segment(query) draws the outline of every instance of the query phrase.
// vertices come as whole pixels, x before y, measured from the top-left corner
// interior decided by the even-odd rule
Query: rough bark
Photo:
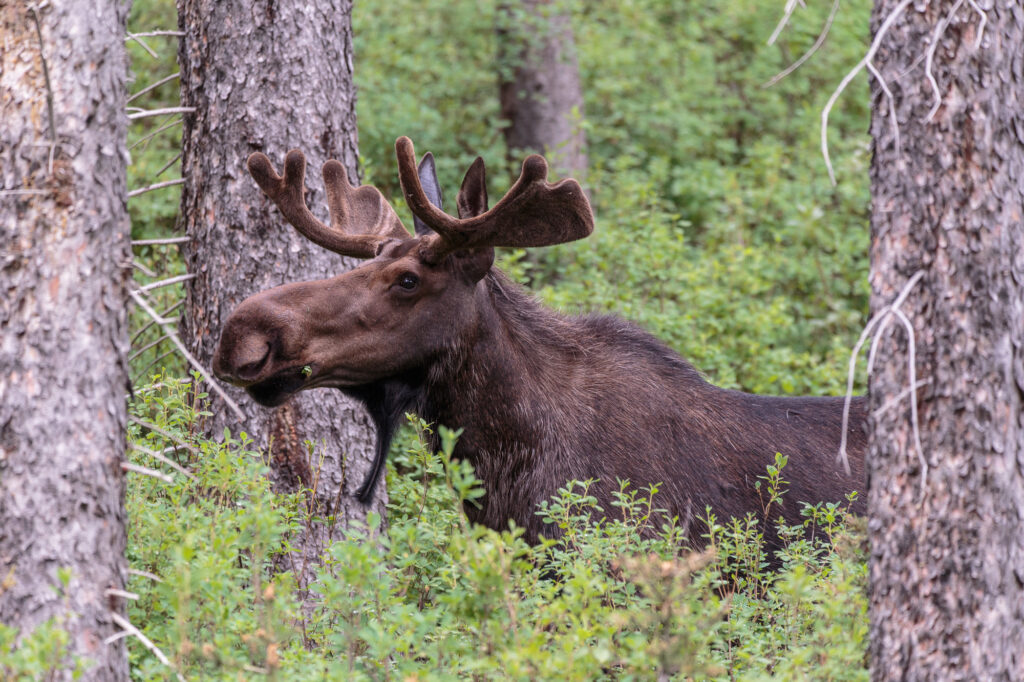
[[[108,646],[103,640],[118,631],[111,613],[124,614],[123,601],[106,593],[125,586],[124,429],[126,420],[127,352],[126,290],[130,279],[130,240],[126,206],[125,26],[127,3],[107,0],[96,3],[48,3],[36,12],[26,3],[0,3],[0,112],[0,288],[0,489],[0,622],[18,628],[23,638],[48,620],[69,632],[68,654],[48,679],[71,679],[72,657],[84,658],[84,680],[127,680],[129,671],[123,638]],[[58,570],[70,572],[68,586],[62,587]]]
[[[583,99],[573,33],[569,13],[551,0],[520,0],[502,5],[498,22],[499,41],[500,95],[502,115],[509,123],[504,132],[510,154],[517,159],[522,151],[545,154],[556,175],[575,177],[583,182],[587,172],[586,140],[582,125]]]
[[[897,149],[888,101],[875,85],[872,180],[872,311],[887,305],[916,271],[924,274],[902,307],[916,331],[917,377],[928,383],[918,391],[923,465],[914,444],[908,398],[899,399],[899,407],[874,413],[869,459],[871,668],[873,679],[1011,680],[1024,678],[1024,432],[1021,413],[1024,390],[1024,112],[1024,8],[1018,3],[977,3],[988,18],[979,44],[980,16],[970,4],[947,1],[910,4],[888,33],[874,61],[893,92],[901,144]],[[884,336],[870,385],[871,414],[898,397],[908,384],[907,336],[895,322]],[[954,11],[950,24],[940,32],[932,66],[941,104],[929,119],[935,97],[926,75],[926,54],[937,27]],[[898,2],[879,0],[872,19],[875,32]]]
[[[349,0],[320,0],[314,3],[251,2],[239,0],[178,0],[180,29],[185,32],[180,47],[182,105],[197,109],[185,117],[183,140],[183,175],[185,180],[179,224],[192,240],[185,251],[188,271],[198,276],[188,286],[185,332],[193,351],[203,362],[210,363],[222,326],[231,312],[246,296],[283,283],[331,277],[354,264],[303,239],[262,194],[244,167],[248,154],[261,150],[280,165],[287,150],[300,147],[307,156],[307,203],[326,221],[320,166],[330,157],[342,161],[356,179],[357,146]],[[364,518],[370,509],[383,513],[384,486],[368,509],[352,497],[370,466],[373,446],[372,429],[363,409],[334,390],[303,393],[273,412],[258,406],[238,389],[226,387],[247,415],[239,424],[225,406],[215,404],[208,432],[219,436],[225,426],[248,433],[260,448],[270,448],[272,477],[278,491],[317,488],[310,500],[318,517],[335,517],[338,523],[314,524],[294,542],[296,577],[303,584],[335,529]],[[312,462],[305,441],[316,444]]]

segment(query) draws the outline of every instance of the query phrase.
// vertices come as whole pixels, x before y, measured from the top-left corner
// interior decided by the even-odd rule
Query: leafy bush
[[[642,532],[659,518],[657,488],[641,491],[623,485],[617,501],[619,520],[594,521],[595,501],[584,482],[571,482],[537,512],[562,531],[562,538],[529,547],[516,527],[500,533],[468,523],[460,507],[482,493],[469,465],[450,457],[458,434],[441,428],[442,451],[433,453],[422,435],[428,426],[417,421],[388,469],[390,504],[386,528],[377,517],[332,546],[315,587],[315,607],[301,618],[286,557],[289,537],[304,520],[301,496],[277,497],[269,492],[261,456],[248,449],[245,434],[217,443],[200,438],[203,398],[191,383],[165,379],[137,393],[131,437],[133,456],[152,466],[147,450],[164,453],[195,478],[176,473],[172,483],[138,475],[129,478],[129,563],[135,570],[129,588],[140,595],[128,615],[185,676],[227,680],[262,672],[277,679],[648,679],[655,676],[727,679],[772,676],[865,679],[866,613],[863,531],[839,504],[806,508],[806,528],[779,528],[789,540],[777,574],[766,568],[761,529],[753,517],[721,522],[707,514],[706,551],[691,554],[678,524],[663,525],[652,538]],[[136,679],[163,679],[170,673],[152,652],[132,640],[128,646]],[[776,504],[785,492],[785,459],[780,455],[763,482]]]

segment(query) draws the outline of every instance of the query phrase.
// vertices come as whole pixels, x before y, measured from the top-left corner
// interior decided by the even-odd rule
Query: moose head
[[[296,391],[320,387],[357,388],[416,368],[441,350],[456,344],[474,320],[475,287],[492,266],[495,247],[538,247],[586,238],[593,230],[593,216],[585,195],[576,180],[547,183],[547,163],[535,154],[525,160],[519,179],[493,209],[487,210],[484,163],[479,157],[468,170],[458,195],[458,218],[443,212],[432,156],[428,153],[416,167],[412,142],[403,136],[396,143],[401,185],[415,218],[416,236],[408,232],[384,196],[373,186],[352,187],[342,164],[332,159],[323,164],[323,173],[331,224],[326,226],[311,213],[304,201],[304,155],[296,149],[287,153],[282,178],[263,153],[250,155],[247,166],[259,186],[303,236],[333,252],[370,261],[360,267],[327,280],[288,284],[256,294],[243,302],[227,320],[214,361],[214,372],[222,379],[245,388],[256,401],[268,407],[281,404]]]
[[[498,203],[488,211],[484,162],[478,157],[467,172],[457,198],[458,218],[444,212],[432,156],[428,152],[417,167],[412,142],[403,136],[396,143],[400,182],[415,221],[415,236],[406,229],[384,196],[373,186],[352,187],[343,164],[329,159],[322,170],[330,216],[330,226],[315,218],[304,200],[305,156],[296,149],[286,155],[282,178],[265,155],[254,152],[246,163],[257,184],[301,234],[326,250],[369,261],[353,270],[326,280],[287,284],[256,294],[242,302],[227,320],[212,365],[218,378],[244,388],[260,404],[270,407],[282,404],[297,391],[321,387],[335,387],[364,400],[379,429],[374,479],[379,472],[394,421],[387,413],[397,410],[401,401],[388,397],[406,376],[421,370],[441,353],[464,344],[479,323],[478,285],[494,264],[494,247],[537,247],[580,239],[592,233],[593,217],[588,200],[576,180],[548,183],[546,160],[534,154],[525,160],[520,177]],[[359,497],[368,499],[375,480],[366,481]]]

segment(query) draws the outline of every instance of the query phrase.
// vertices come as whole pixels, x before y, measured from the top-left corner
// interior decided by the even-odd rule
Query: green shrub
[[[530,548],[514,526],[501,533],[467,523],[462,508],[483,494],[468,464],[450,457],[458,434],[441,428],[442,451],[432,453],[423,435],[428,426],[416,420],[394,453],[388,475],[390,503],[386,528],[376,516],[332,546],[316,581],[314,607],[301,614],[284,554],[292,534],[304,520],[301,495],[281,498],[270,494],[261,455],[248,449],[245,436],[216,443],[200,438],[203,398],[190,383],[163,379],[139,392],[133,406],[132,457],[151,467],[154,461],[138,446],[165,453],[195,477],[175,473],[173,484],[135,474],[129,478],[129,565],[161,579],[133,573],[130,589],[140,595],[128,615],[188,678],[233,679],[261,671],[278,679],[648,679],[652,677],[730,679],[772,676],[866,680],[865,655],[867,633],[863,531],[840,504],[806,508],[808,528],[779,528],[789,541],[777,573],[766,568],[761,529],[754,518],[726,521],[707,516],[707,551],[691,554],[678,524],[660,522],[657,487],[638,491],[623,483],[616,502],[616,520],[596,520],[587,482],[571,482],[537,511],[563,535]],[[169,672],[149,650],[130,640],[130,661],[136,679],[164,679]],[[785,493],[785,459],[780,456],[764,478],[769,510]]]

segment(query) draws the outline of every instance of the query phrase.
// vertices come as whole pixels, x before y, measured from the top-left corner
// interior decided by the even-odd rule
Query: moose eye
[[[415,289],[419,282],[419,278],[413,273],[404,273],[397,279],[397,285],[403,289],[409,291]]]

